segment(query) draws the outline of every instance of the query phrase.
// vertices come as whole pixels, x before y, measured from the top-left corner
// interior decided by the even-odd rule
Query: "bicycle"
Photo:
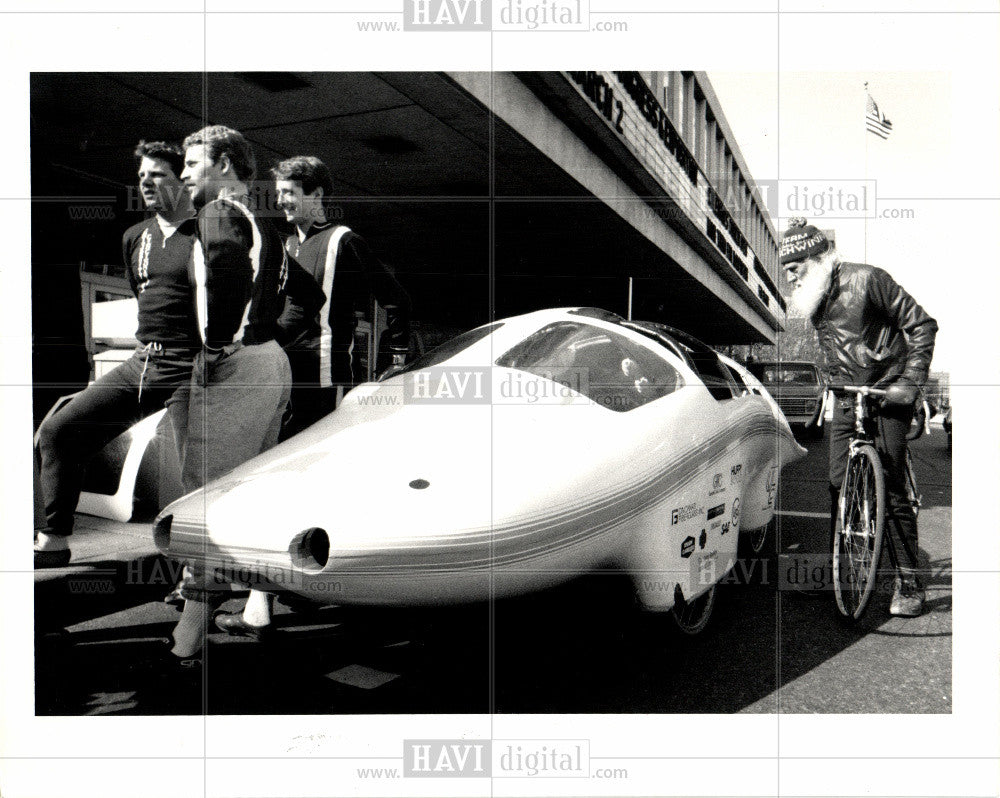
[[[875,585],[883,543],[886,508],[886,492],[884,470],[869,423],[879,414],[874,400],[885,396],[886,390],[859,386],[844,386],[836,387],[836,393],[855,393],[855,434],[849,443],[847,465],[838,503],[837,520],[833,543],[833,584],[838,611],[845,620],[858,622],[864,614]],[[916,517],[922,501],[917,489],[910,453],[907,448],[905,463],[905,483],[908,500]],[[887,551],[894,570],[898,570],[896,554],[890,538]]]

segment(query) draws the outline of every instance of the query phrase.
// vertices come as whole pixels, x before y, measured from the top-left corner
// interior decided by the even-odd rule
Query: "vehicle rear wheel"
[[[717,586],[713,585],[709,590],[689,602],[685,601],[679,591],[674,605],[671,611],[672,617],[679,631],[687,635],[696,635],[703,631],[709,623],[715,604]]]
[[[759,528],[741,532],[740,543],[746,555],[759,556],[769,554],[775,547],[774,532],[777,520],[773,517],[768,523]]]
[[[833,548],[834,591],[838,610],[843,618],[849,621],[858,621],[863,616],[876,583],[876,576],[882,547],[885,510],[885,492],[884,475],[877,452],[871,445],[862,445],[850,454],[838,504],[838,515]]]
[[[741,562],[741,574],[738,578],[741,584],[750,585],[757,584],[766,585],[770,584],[769,575],[775,573],[777,554],[777,544],[776,535],[777,519],[775,515],[767,524],[758,528],[741,531],[739,536],[737,554]]]

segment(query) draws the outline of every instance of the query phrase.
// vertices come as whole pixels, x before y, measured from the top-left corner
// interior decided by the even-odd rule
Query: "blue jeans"
[[[215,360],[200,353],[195,359],[189,383],[174,393],[167,406],[180,454],[182,485],[190,492],[223,475],[277,443],[281,419],[289,399],[291,375],[287,357],[275,341],[246,346],[238,343],[227,347]]]
[[[44,503],[45,520],[43,531],[63,535],[71,534],[87,461],[137,422],[162,409],[174,393],[189,382],[196,350],[184,348],[147,352],[140,346],[128,360],[86,388],[42,423],[39,429],[39,484]]]

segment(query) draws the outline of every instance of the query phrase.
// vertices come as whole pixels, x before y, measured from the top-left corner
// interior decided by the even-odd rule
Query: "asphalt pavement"
[[[553,590],[515,599],[437,610],[363,610],[346,607],[278,607],[273,633],[263,643],[211,633],[202,668],[179,669],[163,663],[162,651],[179,613],[161,601],[176,580],[177,568],[154,551],[149,522],[121,523],[80,515],[70,567],[35,573],[36,712],[41,715],[500,713],[850,713],[946,713],[951,711],[951,460],[940,426],[912,446],[923,502],[920,518],[921,559],[928,575],[928,612],[916,619],[891,618],[887,612],[891,584],[884,580],[863,623],[850,628],[838,621],[824,568],[828,524],[825,441],[803,440],[810,455],[784,470],[779,493],[775,556],[744,562],[722,583],[711,625],[695,638],[677,635],[669,617],[638,612],[627,576],[611,570],[584,576]],[[234,593],[223,609],[239,609],[243,597]]]

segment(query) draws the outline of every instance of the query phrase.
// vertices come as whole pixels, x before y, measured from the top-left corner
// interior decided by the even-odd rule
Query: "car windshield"
[[[516,369],[547,378],[577,391],[601,406],[617,412],[625,412],[660,398],[683,386],[683,378],[668,362],[621,334],[581,322],[560,321],[550,324],[534,333],[508,351],[495,362],[497,366]]]
[[[800,364],[796,365],[782,364],[757,363],[748,365],[749,370],[762,382],[767,384],[818,385],[819,382],[818,375],[816,368],[809,364]]]
[[[483,339],[502,326],[502,322],[499,322],[470,330],[456,336],[424,354],[405,366],[398,373],[417,371],[435,366],[454,356]]]

